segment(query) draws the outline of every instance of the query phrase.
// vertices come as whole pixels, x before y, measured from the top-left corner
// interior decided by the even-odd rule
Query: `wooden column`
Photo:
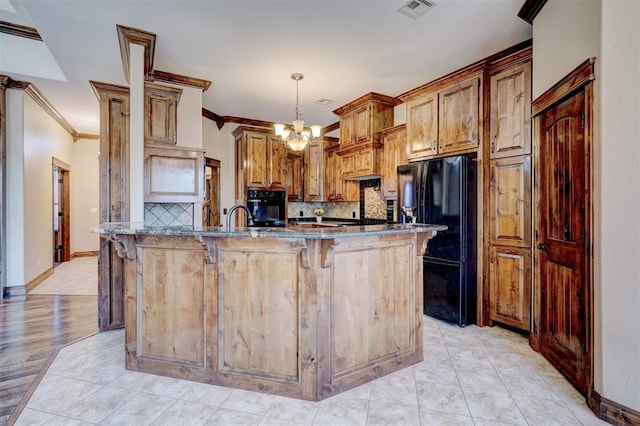
[[[100,157],[99,196],[100,222],[129,221],[129,128],[129,88],[98,82],[91,82],[100,104]],[[100,244],[100,254],[98,264],[98,323],[101,330],[120,328],[124,327],[123,290],[124,262],[118,255],[113,242],[101,235]]]

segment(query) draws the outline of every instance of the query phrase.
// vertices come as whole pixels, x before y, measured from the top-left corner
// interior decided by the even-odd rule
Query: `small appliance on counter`
[[[247,205],[253,218],[253,227],[284,227],[286,223],[286,192],[283,190],[262,190],[248,189]]]

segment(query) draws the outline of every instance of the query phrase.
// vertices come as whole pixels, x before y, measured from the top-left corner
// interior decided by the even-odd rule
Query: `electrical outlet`
[[[356,218],[356,213],[354,210],[352,213],[352,218],[356,219],[354,218]]]
[[[302,217],[303,217],[304,213],[303,211],[299,211],[299,216]]]

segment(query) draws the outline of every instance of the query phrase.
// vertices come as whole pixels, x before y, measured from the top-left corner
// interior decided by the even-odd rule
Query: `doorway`
[[[586,62],[533,103],[534,117],[534,152],[536,156],[535,203],[538,207],[535,213],[535,236],[536,240],[535,269],[536,326],[532,338],[532,344],[584,395],[589,395],[593,385],[593,336],[591,272],[591,159],[593,84],[593,61]]]
[[[53,218],[53,261],[54,267],[71,259],[70,246],[70,166],[54,157],[52,163],[53,200],[52,204]]]
[[[203,227],[220,226],[220,207],[219,203],[220,183],[220,162],[221,161],[205,157],[205,173],[204,196],[202,217],[203,219]]]

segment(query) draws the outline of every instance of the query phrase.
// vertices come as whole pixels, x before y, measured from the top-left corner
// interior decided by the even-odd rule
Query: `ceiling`
[[[203,95],[203,106],[218,115],[290,123],[295,111],[296,84],[289,76],[297,71],[306,77],[299,83],[301,115],[307,124],[330,125],[338,120],[333,110],[368,92],[397,96],[436,78],[530,38],[532,27],[516,16],[525,0],[435,0],[436,6],[417,19],[411,19],[397,11],[407,0],[31,0],[0,0],[0,20],[36,28],[44,42],[0,33],[0,73],[17,80],[31,82],[79,133],[99,134],[98,103],[88,80],[126,85],[118,43],[116,23],[156,34],[154,69],[211,81],[212,85]],[[329,105],[315,104],[321,98],[333,100]]]

